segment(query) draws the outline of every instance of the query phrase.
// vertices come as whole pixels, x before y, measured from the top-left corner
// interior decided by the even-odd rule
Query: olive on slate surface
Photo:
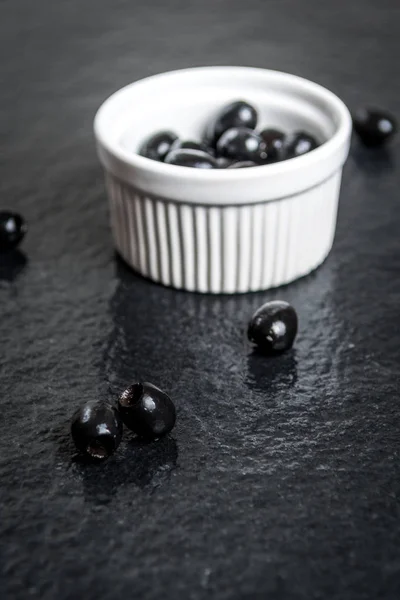
[[[19,214],[8,211],[0,211],[0,252],[6,252],[12,250],[17,247],[22,240],[26,233],[27,227],[23,218]]]
[[[175,425],[176,417],[176,413],[174,404],[168,395],[158,388],[150,383],[136,383],[127,388],[121,395],[118,401],[118,408],[125,425],[139,436],[148,439],[156,439],[170,432]]]
[[[200,151],[205,152],[214,156],[214,150],[206,146],[205,144],[189,140],[188,141],[184,141],[177,139],[172,145],[170,151],[171,152],[175,150],[185,150],[187,149]]]
[[[260,137],[262,138],[266,145],[269,156],[271,159],[271,163],[274,159],[276,161],[284,159],[284,151],[286,136],[282,131],[276,129],[270,128],[266,128],[260,132]]]
[[[230,164],[227,168],[231,169],[244,168],[257,166],[257,164],[255,162],[251,161],[237,161],[239,162],[234,162]]]
[[[397,122],[393,115],[385,111],[377,109],[364,108],[355,112],[353,116],[353,122],[354,130],[365,145],[370,147],[383,145],[386,141],[392,137],[397,130]]]
[[[313,136],[302,131],[298,131],[293,134],[287,141],[285,152],[286,155],[285,158],[294,158],[308,153],[318,147],[318,143]]]
[[[176,134],[170,131],[161,131],[148,138],[139,148],[139,154],[147,158],[158,161],[163,161],[170,150],[172,145],[178,138]]]
[[[84,454],[97,459],[104,459],[109,457],[116,450],[120,443],[122,436],[123,426],[121,417],[116,409],[105,402],[99,401],[93,401],[86,404],[76,411],[73,417],[71,427],[71,435],[78,450]]]
[[[252,317],[248,326],[248,337],[251,342],[255,344],[260,351],[266,354],[278,354],[292,347],[298,328],[298,319],[295,309],[288,303],[284,301],[271,301],[266,303],[257,310]]]
[[[247,102],[241,100],[233,102],[222,108],[211,123],[207,126],[205,137],[206,143],[214,147],[218,140],[223,133],[229,129],[236,127],[245,127],[249,129],[253,129],[256,127],[258,117],[256,109]]]
[[[215,158],[205,152],[198,150],[189,150],[173,150],[165,157],[165,163],[181,166],[205,169],[209,169],[218,168],[218,164]]]
[[[247,128],[231,128],[222,134],[217,143],[217,151],[218,155],[237,161],[252,161],[258,164],[262,164],[268,162],[268,155],[266,150],[266,146],[261,137],[253,131]]]

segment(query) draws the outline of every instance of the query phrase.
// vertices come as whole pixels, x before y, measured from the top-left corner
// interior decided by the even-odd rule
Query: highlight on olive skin
[[[216,147],[217,142],[223,133],[232,128],[246,128],[253,130],[256,128],[258,120],[258,114],[256,109],[250,104],[242,100],[238,100],[222,107],[213,120],[210,121],[206,129],[205,138],[206,144],[212,147]]]
[[[170,151],[174,143],[178,140],[178,136],[174,132],[168,131],[161,131],[148,138],[141,146],[139,150],[139,154],[147,158],[157,161],[164,161],[165,158]]]
[[[177,150],[195,150],[205,152],[213,157],[215,153],[212,148],[207,146],[203,143],[190,140],[184,141],[177,139],[171,146],[170,152]]]
[[[295,158],[301,156],[310,152],[315,149],[318,145],[314,137],[302,131],[296,131],[293,135],[288,137],[286,143],[286,158]]]
[[[268,355],[274,355],[283,353],[292,347],[298,331],[298,318],[295,309],[288,303],[284,301],[270,301],[261,306],[254,314],[249,323],[248,328],[248,339],[255,347],[259,352]]]
[[[237,161],[239,162],[234,162],[230,164],[227,168],[230,169],[247,168],[257,166],[257,165],[255,162],[251,161]]]
[[[165,159],[165,163],[180,166],[197,168],[210,169],[218,168],[217,160],[211,155],[201,150],[191,149],[177,149],[170,152]]]
[[[242,127],[243,128],[231,128],[224,132],[219,139],[216,147],[217,151],[217,155],[226,158],[237,161],[251,161],[260,164],[268,162],[268,156],[265,143],[259,135],[250,129]]]
[[[93,459],[102,460],[106,459],[114,453],[121,442],[123,429],[122,419],[116,409],[107,403],[99,401],[93,401],[87,403],[78,409],[72,418],[71,429],[71,434],[76,447],[81,454]]]
[[[379,147],[384,145],[394,136],[397,131],[398,127],[397,121],[393,115],[387,111],[376,108],[360,108],[353,113],[352,117],[354,130],[360,141],[367,147]]]
[[[5,253],[13,250],[20,244],[27,232],[27,226],[22,216],[15,212],[5,211],[0,211],[0,253]]]
[[[164,392],[152,384],[145,382],[138,382],[128,387],[120,396],[118,402],[118,409],[125,425],[140,437],[149,440],[153,440],[161,437],[167,434],[173,429],[176,419],[176,412],[175,407],[170,397]]]
[[[274,128],[266,128],[260,132],[260,135],[267,147],[270,148],[270,152],[275,151],[276,160],[283,160],[287,138],[286,134],[279,130]]]

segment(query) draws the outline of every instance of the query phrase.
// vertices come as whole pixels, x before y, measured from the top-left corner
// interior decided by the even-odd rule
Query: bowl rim
[[[331,168],[332,174],[338,167],[337,160],[343,164],[347,156],[348,146],[352,125],[350,112],[342,100],[332,92],[319,84],[299,76],[276,70],[242,66],[204,66],[169,71],[140,79],[121,88],[106,99],[97,111],[94,121],[94,131],[98,146],[100,159],[106,168],[123,179],[132,183],[133,176],[128,171],[140,173],[148,179],[155,178],[162,179],[175,186],[178,178],[181,185],[190,184],[197,182],[209,185],[215,183],[234,186],[237,182],[252,182],[269,178],[275,179],[295,175],[306,169],[319,168],[319,164],[332,160],[333,155],[339,156],[335,161],[335,168]],[[288,83],[310,96],[323,101],[337,120],[337,128],[334,134],[325,142],[307,154],[279,162],[246,169],[195,169],[151,160],[127,149],[111,135],[107,126],[107,118],[114,105],[124,95],[130,92],[133,88],[155,82],[165,80],[173,76],[198,73],[200,74],[213,73],[217,75],[219,71],[225,74],[230,70],[232,74],[241,72],[258,76],[264,76],[270,80],[280,81]],[[320,179],[326,179],[326,171]],[[303,185],[301,189],[307,189],[308,185]]]

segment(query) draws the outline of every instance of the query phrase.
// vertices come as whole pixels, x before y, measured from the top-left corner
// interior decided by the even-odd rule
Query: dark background
[[[239,599],[325,600],[398,599],[400,594],[399,449],[400,277],[399,143],[396,139],[387,152],[366,150],[354,143],[344,175],[336,241],[328,261],[314,274],[282,290],[237,297],[199,296],[165,289],[137,277],[113,255],[102,174],[94,152],[91,121],[100,103],[116,89],[138,78],[166,70],[197,65],[227,64],[269,67],[299,74],[329,87],[351,107],[371,103],[398,112],[400,7],[397,0],[306,0],[109,1],[105,0],[3,0],[0,4],[1,93],[0,98],[1,155],[0,172],[1,207],[21,211],[31,227],[20,255],[1,259],[0,268],[0,501],[1,591],[4,599],[156,600]],[[145,447],[126,435],[119,452],[103,466],[86,466],[73,461],[67,423],[74,408],[90,398],[112,399],[137,377],[152,381],[169,392],[177,403],[178,421],[172,437]],[[269,361],[252,355],[245,342],[244,327],[253,310],[271,297],[290,300],[299,312],[300,330],[294,351]]]

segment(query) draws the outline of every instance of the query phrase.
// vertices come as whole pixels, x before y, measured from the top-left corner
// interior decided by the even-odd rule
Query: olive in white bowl
[[[230,165],[234,168],[245,168],[250,166],[263,165],[300,156],[309,152],[318,147],[318,142],[314,136],[304,131],[296,131],[289,135],[277,129],[271,128],[265,128],[260,131],[256,130],[258,120],[258,112],[255,107],[245,101],[235,101],[221,108],[215,117],[208,123],[203,141],[185,140],[180,139],[174,132],[164,131],[154,133],[140,144],[139,155],[178,166],[197,168],[225,168]],[[217,159],[211,160],[190,154],[194,150]],[[241,162],[240,167],[233,165]],[[191,151],[186,155],[185,150]]]
[[[352,124],[348,109],[336,95],[315,83],[286,73],[243,67],[206,67],[165,73],[131,84],[108,99],[99,110],[95,120],[95,132],[99,156],[106,172],[113,232],[116,248],[126,262],[143,275],[159,283],[181,289],[205,293],[241,293],[271,288],[287,283],[307,274],[323,262],[331,249],[334,237],[342,169],[348,154]],[[181,139],[203,143],[208,124],[216,118],[223,107],[240,100],[247,102],[257,110],[256,135],[267,129],[275,129],[288,136],[299,130],[314,137],[319,146],[303,155],[246,168],[228,168],[230,159],[222,161],[217,157],[218,168],[190,168],[149,159],[139,154],[138,149],[145,140],[158,131],[172,131]]]

